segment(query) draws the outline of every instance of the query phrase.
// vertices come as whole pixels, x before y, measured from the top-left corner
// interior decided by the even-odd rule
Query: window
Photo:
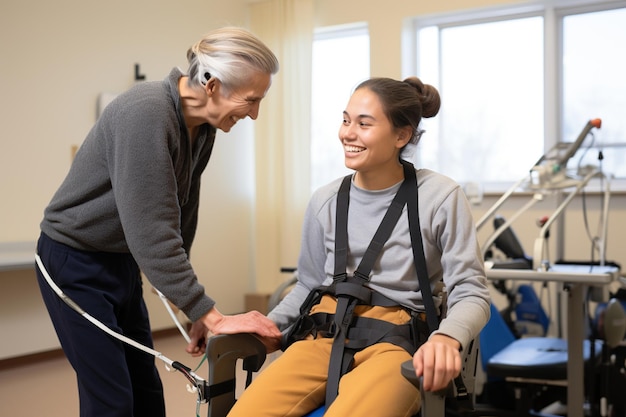
[[[414,20],[415,38],[414,73],[440,90],[443,108],[437,118],[423,121],[426,131],[415,157],[416,165],[431,168],[450,176],[461,183],[476,182],[483,184],[486,191],[501,191],[526,175],[539,158],[559,142],[574,142],[588,121],[595,118],[603,119],[602,128],[592,131],[570,163],[599,165],[597,150],[604,149],[603,170],[626,180],[626,168],[617,163],[626,156],[626,119],[623,115],[626,104],[626,85],[622,80],[626,70],[626,58],[622,48],[626,41],[626,8],[614,8],[594,2],[593,7],[547,9],[540,6],[529,6],[524,9],[502,9]]]
[[[460,181],[471,181],[483,182],[496,173],[501,180],[514,181],[535,162],[543,147],[543,74],[542,17],[526,17],[503,22],[491,22],[442,28],[437,35],[428,36],[432,43],[439,43],[439,48],[429,50],[431,56],[420,55],[420,74],[423,67],[426,73],[438,72],[443,105],[438,120],[443,122],[435,129],[431,129],[429,121],[425,120],[424,127],[427,131],[439,132],[437,136],[426,133],[421,144],[423,150],[415,155],[424,159],[419,161],[418,166],[427,166],[444,173]],[[501,157],[512,154],[517,156],[513,159]],[[422,76],[422,82],[431,83],[426,77]],[[439,65],[439,70],[428,67]],[[425,45],[425,38],[419,45]]]
[[[367,26],[362,23],[356,26],[327,28],[316,31],[313,44],[312,71],[311,158],[311,187],[312,191],[329,182],[350,172],[345,166],[343,151],[337,136],[342,119],[342,113],[354,88],[362,81],[369,77],[370,60],[369,55],[369,36]]]
[[[587,142],[572,160],[576,161],[582,156],[582,164],[598,164],[598,151],[603,149],[603,168],[618,178],[626,178],[626,166],[623,162],[626,157],[626,84],[624,80],[626,73],[626,53],[623,48],[626,43],[626,8],[563,15],[562,23],[563,29],[562,77],[563,83],[561,129],[564,133],[564,138],[576,138],[586,122],[590,118],[600,118],[603,126],[588,139],[592,148],[587,151]]]

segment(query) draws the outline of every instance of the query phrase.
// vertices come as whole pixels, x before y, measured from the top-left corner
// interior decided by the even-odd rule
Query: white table
[[[568,288],[567,305],[567,336],[568,352],[567,375],[567,417],[583,417],[584,395],[584,362],[583,349],[585,316],[584,299],[584,291],[586,287],[595,286],[599,287],[607,285],[618,278],[619,272],[618,268],[610,266],[600,266],[561,264],[551,265],[550,271],[519,270],[507,269],[487,269],[487,279],[494,280],[537,281],[542,282],[560,282],[566,284]]]
[[[36,243],[28,241],[22,241],[18,242],[0,242],[0,271],[7,271],[34,268],[35,264],[35,259]]]

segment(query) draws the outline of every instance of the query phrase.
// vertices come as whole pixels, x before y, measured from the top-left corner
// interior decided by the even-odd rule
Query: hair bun
[[[404,81],[412,86],[417,90],[420,101],[422,105],[422,117],[430,118],[438,114],[441,104],[440,96],[438,90],[430,84],[424,84],[416,75],[405,79]]]

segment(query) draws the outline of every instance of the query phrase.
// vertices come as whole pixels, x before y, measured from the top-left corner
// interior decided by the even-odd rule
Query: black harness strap
[[[403,348],[412,354],[439,326],[439,318],[435,307],[427,269],[419,220],[417,179],[413,165],[401,160],[405,178],[377,230],[353,276],[348,276],[346,271],[348,250],[347,225],[351,176],[346,176],[341,184],[337,198],[335,249],[335,266],[333,283],[329,286],[317,288],[310,292],[300,309],[300,316],[283,340],[283,350],[296,341],[301,340],[309,335],[334,338],[331,353],[326,391],[326,409],[337,397],[339,380],[350,368],[355,353],[373,344],[383,341],[392,343]],[[385,307],[398,306],[398,303],[367,287],[372,269],[384,245],[396,224],[406,203],[414,262],[426,313],[412,312],[411,324],[397,325],[377,319],[361,317],[353,318],[354,308],[359,304]],[[334,295],[337,300],[336,314],[326,313],[310,314],[311,307],[319,302],[325,294]],[[466,392],[462,379],[460,375],[454,380],[459,393]]]
[[[439,325],[439,320],[434,303],[427,269],[421,232],[418,208],[419,206],[417,181],[414,169],[411,164],[402,161],[404,167],[405,175],[410,174],[415,185],[410,190],[407,205],[409,228],[415,267],[418,279],[426,313],[426,317],[430,333],[438,329]]]
[[[418,196],[416,178],[415,180],[416,186],[410,190],[411,194],[408,199],[407,208],[409,214],[408,218],[415,266],[419,282],[426,313],[426,317],[429,329],[428,335],[438,329],[439,323],[432,295],[432,291],[428,277],[421,233],[420,222],[418,212]],[[469,400],[469,396],[462,377],[463,376],[459,375],[454,379],[454,383],[457,389],[457,398],[460,402]],[[408,163],[401,161],[403,163],[406,177]],[[413,171],[413,177],[415,178],[413,167],[411,165],[411,171]]]
[[[337,398],[339,380],[349,369],[355,352],[366,346],[358,347],[358,343],[345,342],[349,337],[349,329],[352,322],[353,311],[357,304],[370,304],[372,291],[363,285],[370,280],[370,273],[385,243],[388,239],[402,213],[403,208],[408,201],[414,199],[417,205],[417,185],[415,171],[412,165],[402,160],[405,179],[401,185],[376,232],[355,272],[353,277],[348,277],[346,272],[348,247],[347,224],[351,175],[345,177],[340,187],[337,198],[335,252],[335,261],[334,282],[337,305],[334,321],[334,338],[329,365],[328,379],[326,393],[326,408]],[[428,274],[424,276],[429,291]],[[435,322],[437,318],[435,310],[434,315]],[[421,233],[418,238],[421,244]],[[430,301],[434,305],[431,294]],[[419,222],[417,225],[419,234]]]
[[[349,196],[351,183],[351,175],[347,175],[343,180],[340,186],[337,197],[336,212],[335,255],[334,282],[343,281],[346,277],[347,256],[348,246],[347,222],[349,206]]]
[[[392,232],[412,191],[417,195],[417,188],[412,186],[410,179],[406,175],[406,166],[405,169],[405,179],[401,185],[368,247],[353,276],[365,282],[369,281],[369,275],[382,249]],[[343,180],[339,190],[337,200],[336,223],[335,260],[335,282],[345,280],[346,274],[348,237],[347,226],[350,187],[352,175],[348,175]],[[411,165],[412,176],[415,183],[415,172]]]

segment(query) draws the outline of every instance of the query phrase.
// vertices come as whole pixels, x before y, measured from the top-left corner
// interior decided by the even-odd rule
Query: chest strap
[[[405,161],[401,161],[405,178],[377,230],[353,276],[348,276],[346,272],[348,249],[347,220],[348,216],[351,176],[345,176],[337,195],[334,281],[332,285],[337,301],[336,311],[332,324],[332,331],[334,339],[331,353],[326,394],[326,407],[330,406],[338,394],[339,380],[350,368],[354,354],[359,350],[379,340],[385,340],[383,325],[372,324],[376,330],[371,330],[368,338],[359,337],[355,332],[366,334],[364,330],[355,328],[353,322],[354,307],[359,304],[371,304],[373,291],[365,285],[370,281],[370,273],[384,246],[402,213],[403,207],[407,204],[410,232],[416,269],[427,313],[428,324],[427,335],[438,327],[438,320],[426,267],[419,222],[417,194],[417,181],[413,165]],[[398,330],[398,334],[392,338],[401,346],[406,343],[400,342],[402,330]],[[414,348],[406,349],[411,353]],[[408,341],[415,340],[409,336]],[[371,332],[377,332],[375,336]]]

